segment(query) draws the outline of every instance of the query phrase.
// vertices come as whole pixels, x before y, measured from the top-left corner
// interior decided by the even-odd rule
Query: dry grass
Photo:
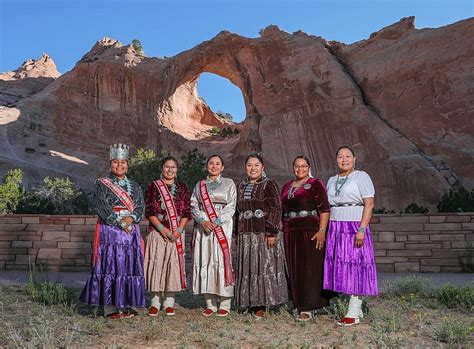
[[[473,329],[474,321],[473,312],[461,308],[449,309],[442,304],[416,300],[406,302],[394,295],[368,300],[369,312],[360,325],[348,328],[338,327],[332,315],[320,316],[306,324],[296,322],[287,306],[283,307],[272,313],[264,320],[256,320],[251,315],[234,312],[227,318],[205,318],[201,316],[203,300],[186,292],[178,296],[177,316],[171,317],[160,316],[153,318],[146,316],[145,310],[140,310],[139,315],[131,319],[116,321],[105,320],[95,309],[75,303],[58,305],[43,305],[32,300],[25,286],[0,286],[0,346],[13,347],[85,347],[90,346],[127,347],[222,347],[226,348],[241,347],[348,347],[355,348],[378,347],[470,347],[474,346]],[[446,319],[457,324],[462,324],[470,331],[466,341],[449,343],[441,342],[438,327],[446,326]],[[77,298],[80,290],[74,290],[72,297]]]

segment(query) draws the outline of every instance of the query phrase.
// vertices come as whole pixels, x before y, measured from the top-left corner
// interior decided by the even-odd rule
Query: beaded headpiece
[[[128,160],[129,154],[129,147],[125,144],[120,143],[118,144],[113,144],[110,148],[110,160],[115,160],[113,159],[122,160]]]

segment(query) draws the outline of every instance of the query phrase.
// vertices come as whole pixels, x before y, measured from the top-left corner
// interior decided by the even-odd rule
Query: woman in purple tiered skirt
[[[90,305],[103,306],[104,316],[110,319],[120,319],[134,316],[131,308],[146,307],[145,290],[145,283],[143,263],[143,244],[138,223],[142,218],[145,206],[141,188],[137,183],[128,179],[126,175],[128,167],[128,148],[125,144],[111,146],[110,156],[111,173],[108,177],[97,179],[95,190],[95,208],[99,217],[95,232],[92,270],[80,297],[80,301]]]
[[[375,192],[373,184],[367,172],[355,170],[355,153],[349,146],[343,146],[336,151],[336,159],[339,170],[339,174],[330,178],[327,185],[328,197],[331,206],[329,227],[326,242],[326,253],[324,267],[324,281],[323,288],[351,296],[347,314],[338,324],[345,326],[356,325],[364,315],[361,308],[362,301],[358,296],[378,296],[377,275],[373,247],[369,225],[374,205],[374,198]]]

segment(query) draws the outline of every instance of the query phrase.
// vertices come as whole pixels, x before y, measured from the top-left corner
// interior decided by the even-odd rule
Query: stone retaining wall
[[[462,272],[462,263],[473,263],[474,245],[474,214],[435,214],[431,215],[375,215],[371,222],[378,272]],[[60,216],[38,215],[0,215],[0,269],[13,270],[28,269],[28,263],[35,263],[43,266],[45,270],[82,271],[90,269],[94,225],[96,221],[96,216]],[[192,226],[188,224],[186,237],[187,267],[191,264],[190,246]],[[146,230],[147,221],[140,224],[143,234]]]

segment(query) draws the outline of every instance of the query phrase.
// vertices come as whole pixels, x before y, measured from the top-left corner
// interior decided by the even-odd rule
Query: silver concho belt
[[[252,217],[261,218],[265,216],[265,214],[262,209],[258,209],[254,211],[248,210],[245,211],[240,213],[239,218],[240,219],[244,218],[245,219],[251,219]]]
[[[298,212],[292,211],[288,212],[284,214],[284,218],[293,218],[300,217],[317,216],[319,211],[315,210],[310,211],[304,210],[301,211],[296,211]]]
[[[347,207],[360,206],[364,206],[364,204],[362,203],[339,203],[335,204],[332,204],[331,207]]]

